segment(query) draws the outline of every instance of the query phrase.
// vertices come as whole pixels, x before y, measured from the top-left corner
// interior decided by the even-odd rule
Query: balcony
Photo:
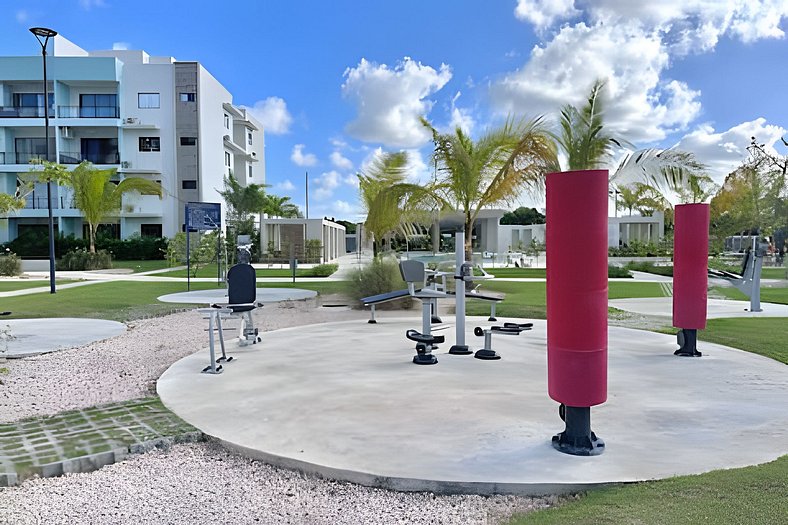
[[[26,197],[24,209],[29,210],[47,210],[47,202],[46,191],[42,192],[34,192]],[[73,205],[73,199],[65,196],[59,196],[52,195],[52,209],[76,209]]]
[[[119,118],[119,106],[58,106],[58,118]]]
[[[31,153],[9,152],[0,152],[0,164],[29,164],[31,160],[41,161],[45,156],[43,153]]]
[[[0,118],[44,118],[44,105],[40,106],[0,106]],[[50,117],[55,117],[54,107],[50,105],[49,112]]]
[[[88,161],[94,164],[104,165],[111,164],[120,164],[119,153],[118,151],[103,153],[95,153],[67,152],[61,151],[59,155],[59,163],[68,165],[71,164],[78,164],[84,161]]]

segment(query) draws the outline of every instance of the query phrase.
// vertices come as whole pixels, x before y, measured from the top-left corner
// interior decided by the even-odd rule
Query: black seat
[[[408,339],[419,343],[430,344],[430,345],[442,343],[445,341],[445,336],[441,335],[426,335],[412,329],[406,330],[406,336]]]
[[[227,272],[228,290],[228,303],[226,307],[232,309],[234,313],[239,313],[252,310],[256,308],[256,273],[253,267],[248,264],[236,264]]]

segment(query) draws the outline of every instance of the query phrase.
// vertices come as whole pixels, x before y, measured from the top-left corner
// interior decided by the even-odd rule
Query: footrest
[[[533,323],[517,323],[505,322],[503,326],[506,328],[519,328],[522,330],[528,330],[532,329],[533,325]]]
[[[517,327],[507,327],[493,326],[489,328],[491,332],[507,335],[517,335],[521,333],[524,329]]]
[[[445,341],[445,337],[441,335],[426,335],[419,332],[411,329],[406,331],[406,338],[415,342],[420,343],[431,344],[429,345],[442,343]]]

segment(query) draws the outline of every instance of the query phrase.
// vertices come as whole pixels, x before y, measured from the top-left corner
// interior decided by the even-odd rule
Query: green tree
[[[504,213],[504,214],[500,221],[500,224],[505,225],[520,225],[543,224],[545,223],[545,216],[534,208],[523,207],[519,207],[513,211]]]
[[[303,216],[300,211],[297,205],[288,201],[292,200],[287,196],[280,196],[269,194],[265,194],[265,202],[263,206],[262,211],[270,216],[288,218],[297,218]]]
[[[232,173],[224,177],[224,189],[218,192],[223,198],[228,207],[227,214],[228,222],[231,223],[237,234],[254,234],[254,219],[253,215],[262,211],[267,203],[265,186],[251,183],[243,186],[236,180]]]
[[[89,161],[83,161],[72,171],[68,171],[64,166],[51,162],[43,161],[43,170],[32,170],[42,180],[50,180],[60,185],[69,187],[73,192],[74,206],[81,211],[89,227],[89,244],[91,253],[95,253],[96,232],[100,224],[110,217],[115,216],[120,212],[123,195],[133,192],[163,197],[163,189],[161,185],[154,181],[137,177],[126,177],[119,181],[111,181],[112,177],[116,174],[116,168],[104,169],[95,168]]]
[[[367,214],[364,226],[365,232],[373,237],[373,250],[376,257],[384,245],[385,239],[395,231],[400,223],[401,215],[398,205],[398,200],[385,195],[385,190],[405,183],[408,158],[406,151],[395,153],[386,153],[376,158],[366,170],[358,174],[360,195],[362,204]]]
[[[0,214],[6,214],[12,211],[24,208],[25,204],[24,199],[21,199],[6,193],[0,193]]]

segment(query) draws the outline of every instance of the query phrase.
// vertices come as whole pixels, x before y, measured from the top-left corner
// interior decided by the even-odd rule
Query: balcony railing
[[[44,106],[0,106],[0,118],[33,118],[44,117]],[[55,117],[54,106],[50,106],[49,111],[49,117]]]
[[[88,161],[94,164],[118,164],[120,163],[118,151],[98,154],[90,153],[84,154],[80,152],[62,152],[61,150],[59,157],[60,164],[78,164],[84,161]]]
[[[27,196],[25,200],[25,205],[24,209],[31,210],[36,210],[47,209],[47,199],[45,191],[43,196],[37,195],[35,191],[33,194]],[[51,200],[53,209],[76,209],[73,205],[73,199],[69,197],[59,196],[53,196]]]
[[[0,152],[0,164],[28,164],[32,160],[40,160],[45,158],[45,154],[12,152]]]
[[[119,106],[58,106],[58,117],[63,118],[119,118]]]

